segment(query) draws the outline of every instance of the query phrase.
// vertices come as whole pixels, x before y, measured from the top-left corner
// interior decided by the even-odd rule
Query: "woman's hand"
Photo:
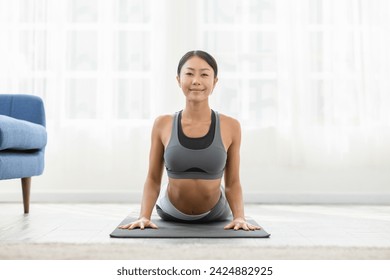
[[[237,230],[242,229],[246,231],[250,231],[259,230],[262,228],[260,227],[249,223],[243,218],[236,218],[226,226],[224,228],[225,230],[230,229],[232,229]]]
[[[131,230],[136,228],[140,228],[142,230],[146,229],[144,228],[149,228],[158,229],[158,226],[156,225],[148,219],[143,217],[142,217],[137,220],[131,223],[117,227],[121,229],[126,229]]]

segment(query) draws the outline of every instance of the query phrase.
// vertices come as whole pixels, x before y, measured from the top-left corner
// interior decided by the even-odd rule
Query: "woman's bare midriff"
[[[211,210],[217,203],[219,201],[221,193],[220,187],[221,183],[221,179],[210,180],[196,179],[174,179],[170,178],[168,186],[168,195],[171,202],[178,210],[186,214],[191,215],[195,215],[204,213]]]

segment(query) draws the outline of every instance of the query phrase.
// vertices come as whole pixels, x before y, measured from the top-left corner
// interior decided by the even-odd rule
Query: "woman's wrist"
[[[138,218],[138,220],[143,220],[141,219],[149,220],[152,218],[148,217],[144,216],[146,215],[140,215]]]

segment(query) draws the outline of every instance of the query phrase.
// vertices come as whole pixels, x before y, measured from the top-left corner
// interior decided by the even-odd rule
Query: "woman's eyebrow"
[[[195,71],[196,69],[190,67],[186,67],[186,69],[190,70]],[[203,68],[198,70],[205,71],[203,70],[211,71],[209,68]]]

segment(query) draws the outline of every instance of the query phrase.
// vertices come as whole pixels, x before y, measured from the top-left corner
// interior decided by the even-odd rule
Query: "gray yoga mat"
[[[160,229],[155,229],[147,228],[143,230],[138,229],[128,230],[120,229],[117,227],[110,235],[111,237],[118,238],[266,238],[271,235],[263,229],[254,231],[234,230],[224,230],[224,226],[228,225],[228,221],[199,224],[195,224],[170,222],[159,219],[153,221]],[[130,223],[137,219],[134,217],[126,217],[118,226]],[[258,225],[253,219],[247,219],[250,224]]]

